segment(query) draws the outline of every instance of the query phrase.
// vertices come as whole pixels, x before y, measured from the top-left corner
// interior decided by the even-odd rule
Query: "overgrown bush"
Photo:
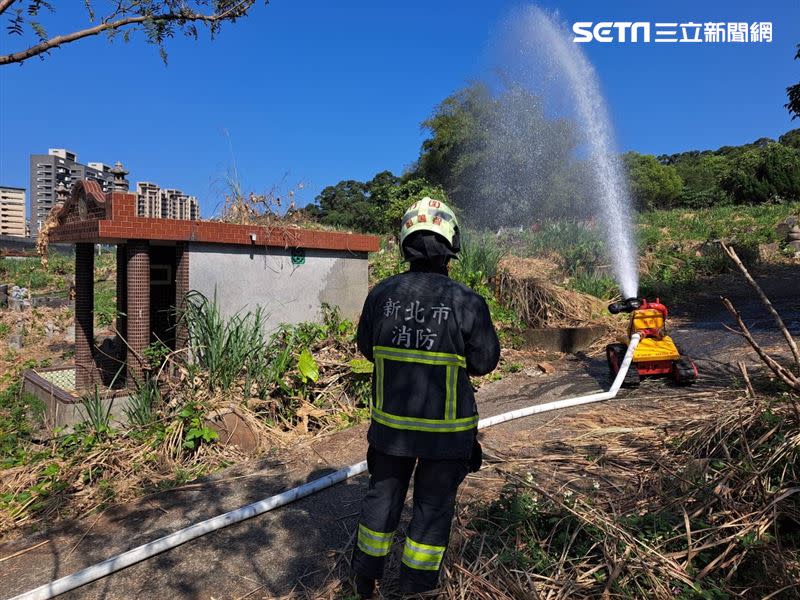
[[[345,427],[368,417],[371,364],[356,356],[354,323],[342,318],[337,309],[323,305],[321,322],[285,325],[270,333],[264,332],[264,312],[258,309],[224,318],[217,301],[192,293],[184,318],[191,335],[189,362],[184,362],[185,353],[174,353],[166,358],[161,347],[153,347],[146,358],[155,364],[167,359],[167,369],[152,368],[148,377],[137,384],[124,411],[132,427],[124,428],[113,421],[108,400],[99,388],[88,394],[80,405],[84,419],[69,432],[55,431],[52,438],[43,442],[33,440],[28,398],[19,395],[19,384],[0,394],[0,490],[0,532],[36,519],[79,514],[116,501],[125,501],[141,493],[181,483],[242,458],[244,450],[221,443],[214,418],[232,410],[257,437],[261,451],[278,431],[304,434]]]

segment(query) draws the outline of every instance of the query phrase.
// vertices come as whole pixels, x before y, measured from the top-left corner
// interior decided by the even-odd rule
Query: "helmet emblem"
[[[441,204],[439,201],[435,200],[430,200],[429,203],[429,207],[438,208],[442,205]]]
[[[405,224],[406,228],[411,228],[413,225],[413,219],[409,219]]]
[[[438,225],[442,224],[442,220],[440,216],[436,216],[433,220],[433,224]]]
[[[418,222],[423,223],[423,222],[427,222],[427,215],[421,214],[419,215],[418,216]]]

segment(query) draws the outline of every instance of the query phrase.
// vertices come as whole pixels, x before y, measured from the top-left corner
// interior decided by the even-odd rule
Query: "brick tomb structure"
[[[153,341],[160,340],[173,350],[185,346],[187,335],[174,318],[189,290],[196,290],[216,300],[224,316],[262,306],[268,316],[266,326],[270,329],[281,323],[319,319],[322,304],[337,305],[345,317],[357,316],[367,292],[367,252],[379,250],[379,239],[373,236],[285,227],[265,227],[217,222],[146,218],[137,216],[137,196],[129,192],[124,170],[117,164],[113,191],[104,194],[96,182],[89,180],[77,181],[67,199],[52,210],[57,222],[48,235],[52,243],[75,243],[75,394],[107,382],[109,369],[129,387],[143,376],[143,352]],[[99,243],[117,246],[117,316],[115,328],[119,335],[113,350],[96,347],[94,332],[94,247]]]

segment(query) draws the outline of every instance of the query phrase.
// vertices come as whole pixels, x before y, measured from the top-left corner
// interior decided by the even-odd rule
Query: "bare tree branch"
[[[799,375],[800,373],[800,351],[795,341],[778,313],[774,308],[771,302],[761,288],[753,278],[733,248],[729,246],[724,242],[720,241],[721,247],[742,273],[748,283],[753,289],[759,297],[762,303],[772,316],[791,350]]]
[[[112,32],[127,27],[148,23],[178,23],[183,24],[197,22],[213,25],[228,20],[232,20],[245,15],[250,7],[254,4],[255,0],[242,0],[221,13],[205,14],[183,10],[178,12],[166,13],[155,15],[139,15],[126,17],[115,20],[105,19],[98,25],[70,33],[53,37],[21,51],[5,55],[0,55],[0,65],[19,63],[47,52],[62,45],[105,32]],[[0,0],[0,13],[7,8],[17,0]],[[117,8],[112,17],[126,12],[122,7]]]
[[[18,0],[0,0],[0,15],[4,13],[12,4],[13,4]]]

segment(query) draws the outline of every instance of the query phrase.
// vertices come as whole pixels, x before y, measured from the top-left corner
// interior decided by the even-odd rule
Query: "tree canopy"
[[[529,224],[541,218],[586,212],[586,168],[576,156],[578,137],[573,123],[565,119],[550,118],[545,115],[542,100],[522,87],[512,86],[494,95],[483,84],[474,84],[446,98],[422,125],[431,135],[423,142],[416,172],[433,183],[441,185],[457,206],[461,208],[471,221],[492,227],[504,225],[519,225],[519,215],[523,215]]]
[[[800,82],[787,88],[788,103],[785,106],[792,115],[793,119],[800,116]],[[797,46],[797,51],[795,55],[795,60],[800,60],[800,43]]]
[[[306,209],[308,215],[327,225],[366,232],[383,233],[396,233],[399,229],[402,216],[407,208],[416,201],[426,196],[446,200],[446,196],[442,188],[412,174],[399,178],[388,171],[382,171],[365,183],[353,180],[344,180],[335,185],[324,188],[316,198],[316,203]]]
[[[225,23],[235,21],[247,14],[257,0],[116,0],[111,3],[83,0],[87,19],[70,30],[53,34],[46,23],[48,19],[60,26],[62,22],[58,16],[58,8],[54,0],[0,0],[0,16],[8,16],[7,35],[19,38],[20,48],[7,54],[0,54],[0,65],[20,63],[37,56],[42,57],[55,48],[89,37],[104,34],[113,39],[120,34],[126,42],[135,31],[143,31],[146,41],[158,47],[162,58],[166,61],[165,42],[177,34],[198,38],[198,25],[205,25],[213,37]],[[102,14],[95,11],[98,5],[104,6]]]
[[[634,204],[639,209],[667,208],[673,206],[683,188],[683,182],[674,166],[662,164],[652,155],[644,155],[633,152],[623,154],[623,163],[627,170],[629,181],[629,187]]]
[[[308,213],[326,224],[375,233],[395,233],[406,206],[425,195],[446,199],[470,227],[527,226],[547,218],[588,218],[594,216],[593,187],[576,123],[547,115],[539,97],[524,88],[512,86],[495,93],[483,84],[473,84],[445,98],[421,125],[428,133],[415,164],[401,177],[384,170],[367,182],[346,180],[322,190]],[[635,207],[641,211],[684,207],[699,208],[721,204],[749,204],[800,200],[800,128],[784,133],[777,141],[765,137],[739,146],[724,146],[716,150],[693,150],[659,157],[627,151],[621,158]]]
[[[657,157],[663,165],[674,166],[683,183],[683,189],[674,202],[674,206],[700,207],[718,204],[753,204],[765,202],[774,202],[800,199],[800,188],[797,184],[797,175],[800,168],[800,129],[794,129],[782,135],[778,142],[768,138],[761,138],[751,143],[738,146],[724,146],[715,151],[694,151]],[[666,208],[658,204],[655,208]]]

